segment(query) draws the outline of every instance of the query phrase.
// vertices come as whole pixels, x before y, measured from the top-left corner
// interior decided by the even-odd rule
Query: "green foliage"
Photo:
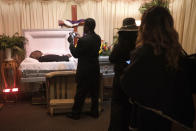
[[[148,3],[144,3],[144,4],[140,6],[139,10],[142,15],[145,11],[153,6],[161,6],[165,8],[169,11],[169,1],[167,0],[152,0],[152,1]]]
[[[11,38],[10,36],[3,34],[4,35],[0,35],[0,50],[3,50],[7,48],[11,48],[14,52],[20,55],[24,55],[25,53],[25,51],[24,46],[26,42],[26,38],[24,36],[20,36],[19,33],[15,33]]]

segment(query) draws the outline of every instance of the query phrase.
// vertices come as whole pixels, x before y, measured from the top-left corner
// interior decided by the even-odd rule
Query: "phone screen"
[[[128,64],[130,64],[132,62],[129,60],[125,62]]]

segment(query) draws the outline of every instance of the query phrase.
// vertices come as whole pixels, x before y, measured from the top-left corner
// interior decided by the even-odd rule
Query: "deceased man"
[[[33,51],[30,55],[30,57],[36,59],[40,62],[56,62],[65,61],[69,61],[69,59],[71,56],[71,54],[68,54],[60,56],[55,54],[51,54],[43,55],[43,53],[41,51],[37,50],[35,51]]]

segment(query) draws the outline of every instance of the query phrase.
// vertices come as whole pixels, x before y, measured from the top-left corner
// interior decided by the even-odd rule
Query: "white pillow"
[[[48,51],[43,51],[43,55],[48,55],[52,54],[59,55],[60,56],[68,54],[63,50],[46,50]]]
[[[37,59],[33,59],[33,58],[28,57],[24,59],[23,62],[28,63],[40,63]]]

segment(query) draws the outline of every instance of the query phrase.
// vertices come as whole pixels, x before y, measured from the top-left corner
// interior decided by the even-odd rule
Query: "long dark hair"
[[[154,50],[154,54],[157,55],[164,53],[169,67],[179,68],[178,67],[178,63],[180,55],[181,53],[182,55],[183,50],[179,42],[179,39],[178,34],[174,28],[174,24],[173,19],[169,11],[163,7],[159,6],[154,6],[149,9],[143,14],[140,29],[139,27],[139,32],[137,40],[137,46],[139,45],[148,44],[152,46]]]

